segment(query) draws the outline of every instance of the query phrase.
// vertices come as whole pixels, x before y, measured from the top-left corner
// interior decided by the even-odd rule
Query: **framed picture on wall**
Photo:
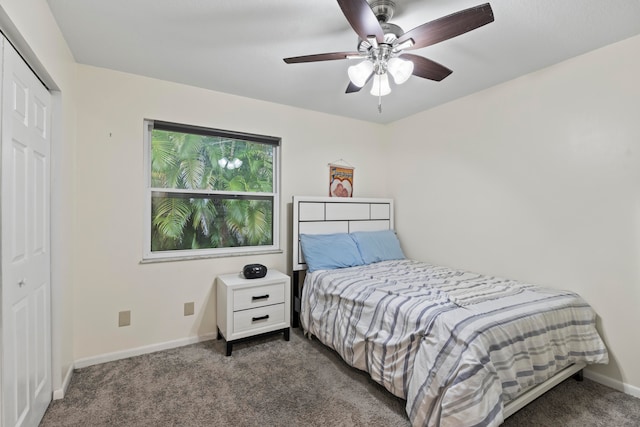
[[[334,164],[329,164],[329,196],[334,197],[353,197],[353,189],[354,167]]]

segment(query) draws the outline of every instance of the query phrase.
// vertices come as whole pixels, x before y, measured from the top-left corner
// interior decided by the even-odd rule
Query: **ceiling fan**
[[[345,93],[357,92],[373,78],[371,94],[380,97],[391,92],[388,74],[390,74],[396,84],[403,84],[411,75],[436,81],[440,81],[452,73],[450,69],[436,62],[421,56],[403,52],[407,50],[418,49],[444,41],[480,27],[494,21],[493,12],[489,3],[462,10],[453,14],[425,23],[405,33],[398,25],[388,22],[395,10],[395,3],[391,0],[373,0],[369,3],[365,0],[337,0],[342,11],[353,29],[359,37],[357,51],[326,53],[284,58],[286,64],[348,59],[358,59],[363,61],[348,68],[350,82]]]

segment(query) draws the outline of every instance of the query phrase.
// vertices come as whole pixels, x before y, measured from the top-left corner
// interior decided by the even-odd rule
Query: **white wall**
[[[147,118],[252,133],[282,137],[282,200],[281,237],[283,248],[290,248],[290,205],[293,194],[328,195],[328,162],[343,158],[356,167],[354,189],[355,196],[372,196],[385,197],[390,195],[384,175],[378,173],[385,160],[384,127],[369,123],[337,117],[88,66],[78,66],[77,187],[77,222],[74,303],[75,358],[79,359],[212,333],[216,330],[213,284],[217,274],[239,271],[246,263],[259,262],[286,272],[290,269],[289,251],[279,255],[250,256],[163,263],[141,264],[144,223],[143,119]],[[131,310],[131,326],[118,328],[118,313],[122,310]],[[195,301],[195,316],[183,317],[183,303]]]
[[[640,37],[635,37],[392,124],[395,163],[404,162],[407,174],[395,174],[392,193],[396,200],[396,223],[407,254],[411,257],[486,273],[501,275],[578,292],[594,307],[599,316],[599,325],[610,351],[611,364],[592,368],[591,373],[603,375],[630,386],[636,394],[640,391],[640,355],[636,329],[640,322],[640,86]]]
[[[75,123],[75,90],[74,85],[76,64],[45,1],[37,0],[1,0],[0,5],[13,28],[3,28],[12,37],[19,36],[30,50],[29,60],[35,59],[46,70],[48,83],[56,87],[53,96],[54,107],[52,126],[51,174],[52,186],[51,242],[52,258],[52,381],[54,390],[60,391],[64,381],[69,379],[73,361],[72,289],[73,271],[75,195],[74,191]]]

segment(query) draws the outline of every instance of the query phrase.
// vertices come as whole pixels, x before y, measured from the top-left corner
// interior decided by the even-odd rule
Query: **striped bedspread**
[[[595,313],[581,297],[571,292],[548,289],[501,278],[485,276],[410,260],[382,262],[359,267],[314,272],[307,275],[303,288],[301,318],[304,329],[338,352],[348,364],[365,371],[392,393],[407,400],[406,411],[414,426],[494,426],[503,423],[502,406],[529,388],[550,378],[557,371],[575,362],[608,363],[607,351],[595,328]]]

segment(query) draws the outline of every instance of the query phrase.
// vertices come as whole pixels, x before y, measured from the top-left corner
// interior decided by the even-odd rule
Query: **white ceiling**
[[[447,66],[454,72],[440,83],[412,76],[403,86],[392,86],[392,93],[382,98],[384,111],[378,114],[377,99],[364,90],[346,95],[348,60],[285,65],[281,58],[319,53],[356,50],[357,38],[335,0],[47,0],[77,62],[317,111],[380,123],[388,123],[640,33],[640,0],[490,0],[496,22],[433,46],[411,51]],[[398,7],[391,21],[407,31],[425,22],[483,3],[488,0],[395,0]]]

